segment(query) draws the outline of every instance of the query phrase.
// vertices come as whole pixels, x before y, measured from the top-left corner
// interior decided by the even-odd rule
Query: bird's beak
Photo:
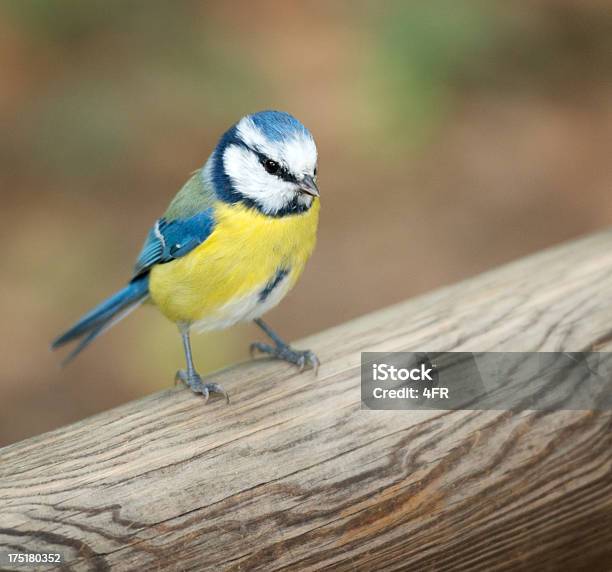
[[[309,175],[305,175],[298,183],[300,191],[311,196],[316,197],[320,196],[318,188],[315,181],[313,177]]]

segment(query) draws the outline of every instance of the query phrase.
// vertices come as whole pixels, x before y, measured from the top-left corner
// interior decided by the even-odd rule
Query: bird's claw
[[[286,345],[273,346],[262,342],[255,342],[250,345],[250,351],[251,357],[254,357],[256,352],[263,353],[275,358],[283,360],[298,366],[300,373],[309,365],[314,371],[316,377],[320,364],[319,360],[315,354],[309,350],[293,350],[290,346]]]
[[[230,403],[229,395],[222,386],[216,383],[204,383],[199,374],[195,373],[189,374],[184,370],[178,370],[175,376],[175,385],[182,381],[187,386],[195,393],[203,394],[205,405],[208,401],[211,393],[216,393],[224,396],[227,404]]]

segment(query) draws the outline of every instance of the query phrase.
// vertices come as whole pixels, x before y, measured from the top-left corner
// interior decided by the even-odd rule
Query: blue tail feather
[[[146,274],[133,280],[124,288],[100,304],[81,318],[78,322],[52,342],[51,348],[55,349],[77,339],[82,338],[79,344],[68,356],[63,363],[70,361],[106,329],[125,316],[148,295],[149,276]]]

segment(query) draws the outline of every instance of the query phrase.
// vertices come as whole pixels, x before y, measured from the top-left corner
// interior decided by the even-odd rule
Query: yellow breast
[[[215,208],[215,227],[212,233],[201,245],[185,256],[168,263],[155,266],[151,270],[149,288],[152,300],[169,319],[175,322],[193,323],[210,321],[211,327],[221,327],[248,317],[259,294],[274,277],[280,268],[289,271],[283,287],[283,294],[291,288],[302,271],[315,246],[319,209],[319,202],[316,198],[311,208],[304,213],[276,218],[267,216],[238,204],[234,205],[219,203]]]

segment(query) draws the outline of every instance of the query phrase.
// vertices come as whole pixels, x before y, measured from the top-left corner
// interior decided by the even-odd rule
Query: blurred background
[[[147,230],[191,172],[202,165],[221,133],[245,113],[268,108],[287,110],[299,118],[313,131],[319,147],[319,182],[323,196],[318,248],[296,290],[268,316],[270,323],[289,339],[301,337],[612,223],[612,10],[608,0],[559,0],[522,2],[438,0],[426,2],[361,0],[184,2],[158,1],[6,0],[0,4],[0,176],[3,249],[0,286],[0,445],[16,441],[170,386],[183,357],[177,330],[152,308],[143,308],[109,332],[65,370],[59,368],[60,355],[48,352],[49,341],[91,307],[125,283]],[[253,325],[193,338],[197,362],[206,373],[248,358],[248,342],[261,336]]]

